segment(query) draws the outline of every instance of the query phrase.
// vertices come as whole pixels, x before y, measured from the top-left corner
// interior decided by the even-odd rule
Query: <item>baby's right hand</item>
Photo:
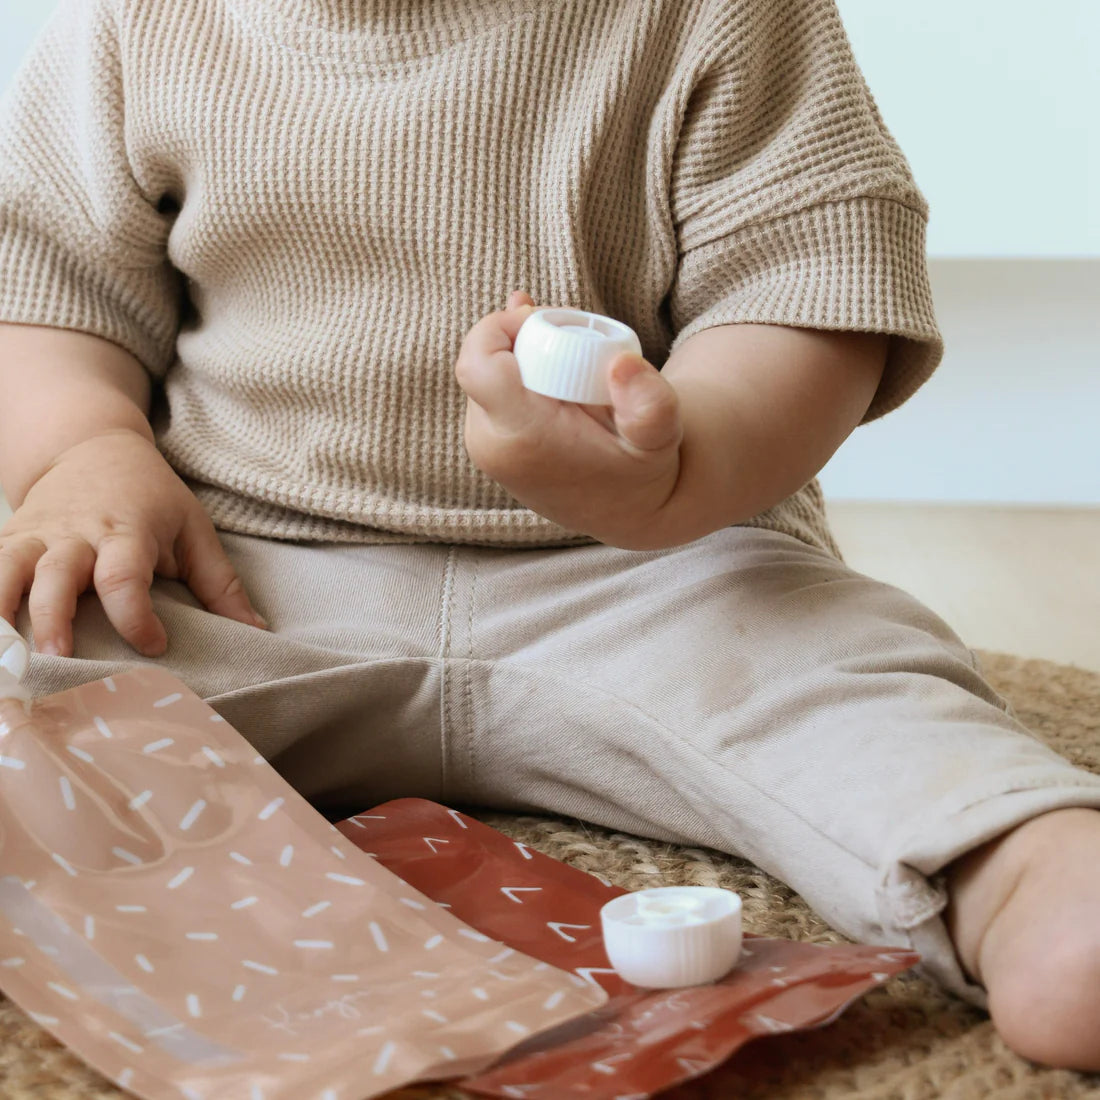
[[[210,521],[198,501],[149,440],[125,428],[92,437],[61,453],[30,489],[0,534],[0,616],[12,623],[26,592],[36,648],[41,652],[71,657],[73,650],[72,624],[78,596],[93,585],[113,626],[125,640],[145,656],[160,656],[167,647],[167,633],[153,610],[150,588],[154,574],[184,581],[208,610],[262,629],[267,624],[255,613]]]

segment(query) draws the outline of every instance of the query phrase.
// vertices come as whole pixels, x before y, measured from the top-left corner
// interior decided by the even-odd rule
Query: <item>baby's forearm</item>
[[[85,440],[112,430],[130,430],[153,439],[147,416],[151,389],[145,369],[130,353],[109,341],[81,332],[34,326],[0,324],[0,485],[12,506],[18,506],[27,492],[60,453]]]
[[[661,371],[679,395],[684,428],[678,481],[660,519],[666,545],[686,542],[759,514],[795,492],[815,476],[866,413],[880,380],[885,361],[887,337],[876,334],[825,331],[756,324],[735,324],[706,329],[683,342]]]

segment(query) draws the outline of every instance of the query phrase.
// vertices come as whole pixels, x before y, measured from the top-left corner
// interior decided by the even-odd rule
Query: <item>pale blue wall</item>
[[[903,4],[893,0],[837,0],[854,50],[887,124],[905,152],[930,203],[929,250],[933,256],[1100,256],[1100,0],[919,0]]]
[[[912,163],[918,181],[932,205],[928,245],[933,256],[1100,256],[1100,0],[939,0],[837,0],[855,51],[886,121]],[[53,0],[0,0],[0,86],[5,86],[33,36],[54,6]]]

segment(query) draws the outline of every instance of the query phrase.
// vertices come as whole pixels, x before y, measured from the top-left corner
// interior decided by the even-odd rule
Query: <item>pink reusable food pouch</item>
[[[590,1012],[608,999],[598,986],[505,947],[465,924],[357,849],[289,787],[247,742],[177,679],[148,666],[37,701],[28,707],[13,692],[0,700],[0,988],[100,1072],[147,1100],[364,1100],[410,1082],[467,1074],[484,1068],[524,1038]]]
[[[714,1069],[753,1037],[819,1026],[834,1019],[858,996],[920,960],[909,950],[854,945],[824,946],[747,935],[741,960],[728,977],[713,985],[650,992],[625,983],[612,969],[603,946],[599,914],[602,905],[625,891],[534,851],[467,816],[425,800],[401,798],[339,823],[338,829],[381,864],[489,936],[534,957],[600,983],[612,998],[602,1009],[524,1044],[498,1066],[461,1081],[463,1089],[489,1096],[543,1100],[575,1096],[593,1100],[637,1100]]]

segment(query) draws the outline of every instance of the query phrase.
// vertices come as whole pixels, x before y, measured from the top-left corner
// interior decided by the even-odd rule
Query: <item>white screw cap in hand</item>
[[[741,899],[735,892],[713,887],[667,887],[644,890],[619,896],[601,907],[601,918],[605,947],[613,967],[624,980],[640,987],[660,989],[705,984],[719,980],[731,970],[740,955],[742,938]]]
[[[610,404],[610,394],[607,378],[608,368],[616,357],[625,352],[642,355],[639,338],[629,326],[606,316],[574,309],[543,308],[532,313],[520,328],[513,348],[525,388],[560,400],[591,404]]]

